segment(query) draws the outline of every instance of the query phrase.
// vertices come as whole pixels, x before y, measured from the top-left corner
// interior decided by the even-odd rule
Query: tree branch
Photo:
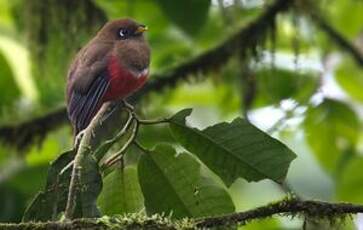
[[[315,12],[313,10],[308,12],[313,22],[323,31],[336,43],[338,47],[347,52],[351,54],[355,61],[358,65],[363,66],[363,54],[361,53],[357,47],[356,47],[348,40],[334,28],[319,14]]]
[[[78,195],[81,189],[82,184],[86,183],[82,177],[82,173],[86,170],[85,163],[87,160],[86,158],[91,156],[93,158],[95,152],[99,146],[103,146],[102,143],[109,138],[123,130],[127,123],[129,115],[130,117],[128,110],[124,107],[124,103],[120,102],[108,102],[103,105],[98,113],[92,120],[88,127],[78,135],[83,135],[78,146],[76,146],[77,150],[73,165],[65,212],[64,214],[67,220],[73,219]],[[110,149],[114,143],[114,142],[109,145],[103,147],[97,154],[100,160],[103,156]]]
[[[288,10],[293,4],[294,0],[277,0],[270,6],[258,17],[246,26],[242,28],[236,33],[217,46],[186,62],[162,74],[153,74],[150,79],[156,79],[151,81],[141,90],[130,98],[130,102],[136,102],[151,92],[159,92],[168,87],[173,87],[179,80],[186,80],[191,74],[203,73],[211,71],[219,68],[228,61],[231,57],[239,52],[245,54],[250,50],[253,54],[256,48],[259,44],[263,43],[270,29],[274,29],[274,22],[277,15],[281,12]],[[68,121],[65,107],[38,118],[16,125],[0,127],[0,140],[3,142],[20,150],[25,150],[36,141],[40,144],[47,134],[65,124]]]
[[[247,225],[250,221],[272,217],[274,215],[288,215],[294,217],[298,215],[315,219],[324,219],[335,221],[340,218],[344,219],[347,215],[361,213],[363,212],[363,205],[352,204],[348,203],[331,203],[319,201],[303,201],[293,198],[289,198],[275,203],[263,206],[247,211],[215,217],[196,219],[172,220],[166,217],[155,215],[147,217],[142,214],[129,214],[125,216],[109,217],[105,217],[97,219],[77,219],[67,222],[26,223],[14,224],[0,224],[0,228],[5,230],[20,229],[57,229],[61,230],[76,229],[132,229],[138,227],[144,229],[205,229],[224,226],[224,227],[236,225]]]
[[[358,205],[347,203],[331,203],[319,201],[300,201],[302,200],[291,198],[293,199],[288,199],[272,204],[260,207],[252,210],[218,217],[214,217],[202,219],[197,222],[196,226],[200,228],[208,228],[212,227],[236,225],[236,224],[243,225],[250,221],[270,217],[276,214],[281,214],[288,215],[293,217],[299,214],[312,218],[322,219],[326,218],[331,219],[342,217],[349,214],[355,214],[363,212],[363,205]]]
[[[21,152],[23,152],[30,146],[35,143],[40,145],[48,133],[60,127],[65,124],[68,120],[67,113],[64,107],[56,110],[32,120],[23,122],[19,124],[13,125],[7,125],[0,127],[0,140],[4,143],[10,146],[14,147]]]

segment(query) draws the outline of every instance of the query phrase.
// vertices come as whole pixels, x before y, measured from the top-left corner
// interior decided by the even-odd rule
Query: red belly
[[[110,85],[104,96],[103,101],[108,101],[113,100],[122,99],[128,96],[136,91],[144,85],[147,79],[147,74],[138,77],[134,75],[125,68],[119,64],[116,58],[111,57],[110,63],[108,68],[110,79]]]

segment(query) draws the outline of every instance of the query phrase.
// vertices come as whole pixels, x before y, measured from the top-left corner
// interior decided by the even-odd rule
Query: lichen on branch
[[[207,229],[217,227],[224,227],[240,225],[248,225],[251,221],[255,221],[266,218],[269,218],[275,215],[281,215],[295,217],[305,217],[313,219],[321,219],[328,220],[333,223],[340,219],[344,219],[346,216],[363,212],[363,205],[352,204],[348,203],[330,203],[326,202],[309,200],[305,201],[293,198],[286,198],[286,199],[270,204],[246,211],[227,215],[207,218],[193,219],[187,219],[176,220],[169,217],[158,215],[147,216],[142,213],[137,213],[111,217],[75,219],[71,221],[65,222],[56,221],[54,222],[34,222],[15,224],[0,224],[0,229],[6,230],[21,229],[19,230],[32,229],[57,229],[61,230],[82,229],[143,229]]]

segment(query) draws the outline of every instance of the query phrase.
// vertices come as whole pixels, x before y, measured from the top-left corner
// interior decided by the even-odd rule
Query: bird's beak
[[[142,25],[138,26],[138,27],[136,31],[136,34],[141,34],[145,32],[146,31],[148,31],[148,27],[143,25]]]

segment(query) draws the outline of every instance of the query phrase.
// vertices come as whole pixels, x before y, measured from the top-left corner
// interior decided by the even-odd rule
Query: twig
[[[358,65],[363,66],[363,54],[359,51],[360,50],[356,47],[348,40],[334,28],[319,14],[311,10],[308,12],[313,22],[315,22],[317,26],[329,36],[342,50],[347,52],[350,53]]]
[[[164,118],[152,120],[146,120],[138,119],[137,117],[137,122],[142,125],[152,125],[166,123],[170,121],[170,118]]]
[[[292,117],[292,113],[301,105],[299,103],[295,103],[293,107],[287,110],[285,110],[283,116],[274,123],[266,132],[267,133],[271,134],[279,130],[282,125],[289,119]]]
[[[102,154],[121,138],[126,132],[129,128],[132,123],[134,117],[130,112],[129,115],[128,119],[122,129],[111,139],[104,142],[94,151],[94,155],[97,160],[100,160],[101,158],[100,154]]]
[[[97,114],[92,120],[89,126],[85,130],[84,134],[81,140],[74,160],[70,183],[66,207],[64,215],[66,219],[71,219],[73,218],[75,206],[76,206],[77,194],[79,188],[79,184],[81,180],[81,173],[83,162],[86,156],[90,153],[91,149],[90,144],[93,137],[93,132],[95,128],[99,125],[99,122],[104,114],[108,110],[109,103],[107,103],[102,106],[100,110]]]
[[[101,168],[106,167],[110,167],[122,158],[128,148],[132,143],[136,137],[137,135],[139,125],[138,122],[135,122],[132,132],[129,138],[125,144],[123,145],[121,149],[108,159],[105,161],[101,167]]]
[[[59,173],[58,176],[62,176],[66,171],[72,167],[73,167],[74,163],[74,160],[73,160],[65,166]]]
[[[82,175],[82,168],[89,154],[93,154],[97,148],[106,140],[113,136],[117,131],[119,136],[125,132],[122,131],[127,129],[128,124],[134,120],[134,114],[129,112],[122,102],[108,102],[103,105],[98,113],[92,120],[89,126],[85,129],[84,134],[81,140],[74,160],[66,206],[65,217],[68,220],[73,218],[78,194],[80,190],[79,186],[83,179],[79,177]],[[124,116],[125,110],[129,116]],[[121,131],[118,130],[122,127]],[[130,122],[130,117],[132,118]]]

